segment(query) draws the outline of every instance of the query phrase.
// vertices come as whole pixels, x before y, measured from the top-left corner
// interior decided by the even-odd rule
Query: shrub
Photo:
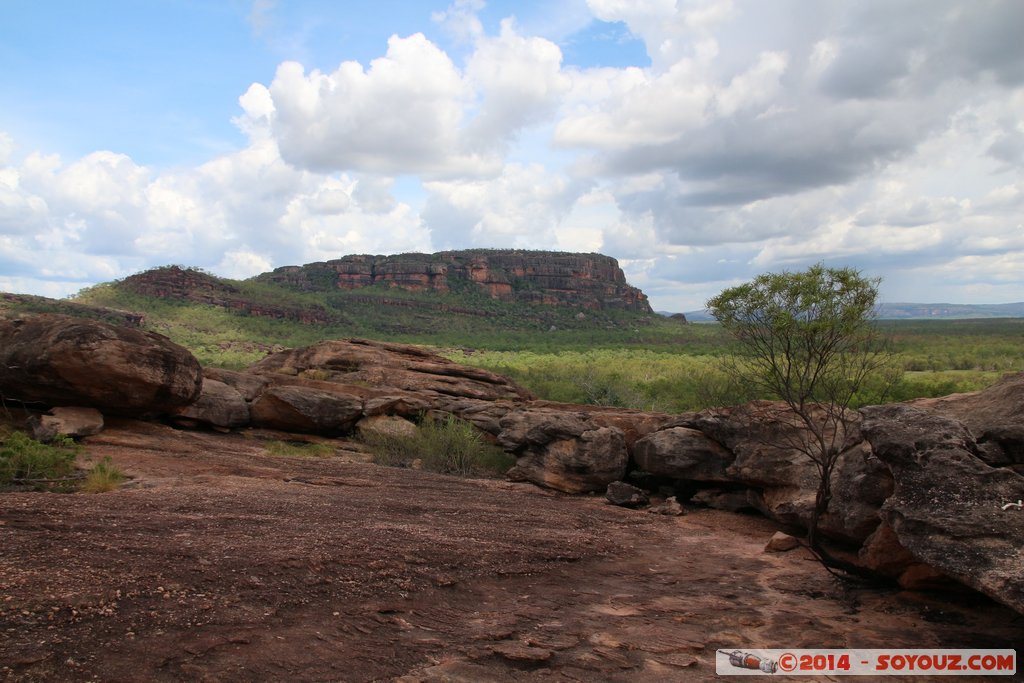
[[[471,424],[452,415],[440,420],[424,418],[413,435],[369,433],[363,436],[363,441],[374,453],[374,463],[390,466],[409,467],[418,459],[425,470],[462,476],[489,475],[495,476],[504,473],[514,462],[514,458],[495,446],[486,442],[478,429]]]
[[[19,430],[6,436],[0,443],[0,486],[8,486],[14,484],[28,485],[36,489],[70,490],[76,481],[75,472],[75,459],[81,447],[68,437],[59,437],[49,444],[38,442]]]
[[[99,493],[112,491],[119,487],[124,481],[126,477],[112,462],[109,456],[94,465],[87,473],[80,490],[86,493]]]

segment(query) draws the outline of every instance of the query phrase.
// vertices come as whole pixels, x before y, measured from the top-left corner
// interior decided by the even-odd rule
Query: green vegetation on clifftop
[[[720,359],[733,352],[733,342],[717,324],[688,324],[653,314],[496,301],[470,287],[445,295],[435,292],[410,292],[378,285],[357,290],[303,292],[256,280],[234,281],[202,275],[230,294],[214,293],[236,308],[205,302],[142,295],[118,281],[89,288],[68,302],[32,297],[0,298],[0,315],[50,311],[120,321],[128,311],[143,314],[142,328],[155,331],[190,349],[204,365],[238,369],[246,367],[274,350],[308,345],[324,339],[360,337],[426,345],[437,348],[454,360],[505,374],[544,399],[678,412],[745,399],[747,395],[721,372]],[[1024,370],[1024,319],[981,319],[973,320],[882,321],[877,323],[891,335],[905,374],[887,395],[864,394],[859,403],[940,395],[983,388],[1007,372]],[[325,314],[325,321],[307,323],[288,316],[311,311]]]

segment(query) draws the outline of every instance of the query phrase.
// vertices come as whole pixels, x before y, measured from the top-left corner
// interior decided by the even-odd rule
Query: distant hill
[[[212,364],[244,365],[277,346],[301,346],[326,338],[364,337],[445,346],[516,349],[539,344],[614,345],[645,342],[674,343],[683,329],[682,320],[667,320],[654,314],[643,291],[629,285],[616,260],[605,255],[517,250],[473,250],[389,256],[356,255],[330,261],[285,267],[245,280],[224,279],[194,268],[167,265],[89,288],[64,301],[19,295],[0,295],[0,316],[37,312],[53,312],[105,319],[163,333]]]
[[[879,318],[888,320],[903,319],[970,319],[993,318],[1011,318],[1024,317],[1024,302],[1003,304],[954,304],[940,303],[932,304],[910,303],[884,303],[879,306]],[[685,312],[687,319],[694,322],[706,322],[714,320],[706,310]]]
[[[353,255],[330,261],[277,268],[272,272],[256,276],[256,280],[304,292],[365,289],[380,285],[388,288],[414,292],[436,292],[442,294],[474,292],[499,301],[532,304],[573,306],[591,310],[623,310],[647,313],[652,312],[645,293],[627,283],[623,272],[615,259],[601,254],[518,250],[491,250],[479,249],[426,254],[416,253],[385,256]]]

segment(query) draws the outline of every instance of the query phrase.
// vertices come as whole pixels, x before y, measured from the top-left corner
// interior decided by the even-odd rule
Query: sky
[[[815,263],[853,267],[882,280],[881,299],[888,302],[1007,303],[1024,300],[1024,2],[1017,0],[440,0],[145,0],[0,0],[0,290],[60,297],[158,265],[194,266],[231,279],[356,253],[385,254],[469,248],[519,248],[603,253],[618,259],[630,283],[646,291],[656,311],[695,311],[719,291],[765,272],[802,269]]]

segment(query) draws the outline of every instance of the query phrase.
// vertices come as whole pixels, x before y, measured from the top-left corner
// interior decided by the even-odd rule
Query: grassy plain
[[[558,350],[482,350],[448,352],[449,358],[506,375],[547,400],[606,405],[672,412],[692,410],[755,398],[733,382],[723,370],[722,360],[736,348],[717,324],[694,324],[674,333],[675,343],[642,343],[584,348],[574,345]],[[869,387],[857,401],[858,405],[944,395],[985,388],[1007,373],[1024,370],[1024,319],[984,319],[974,320],[882,321],[878,323],[890,336],[902,376],[883,394],[879,386]]]
[[[659,316],[616,311],[580,311],[566,307],[512,304],[495,301],[468,288],[445,296],[372,287],[355,291],[297,292],[260,281],[229,281],[246,300],[298,310],[318,310],[328,318],[324,324],[303,324],[293,320],[245,315],[219,306],[141,296],[114,282],[87,289],[72,300],[77,303],[145,313],[144,328],[159,332],[191,350],[204,365],[238,369],[249,365],[275,350],[312,344],[322,339],[360,337],[419,344],[436,348],[451,359],[507,375],[543,399],[674,412],[753,399],[722,371],[722,360],[737,349],[718,324],[680,322]],[[871,387],[857,401],[864,404],[981,389],[1008,372],[1024,370],[1024,319],[997,318],[957,320],[892,320],[878,323],[891,337],[902,376],[886,395]]]

